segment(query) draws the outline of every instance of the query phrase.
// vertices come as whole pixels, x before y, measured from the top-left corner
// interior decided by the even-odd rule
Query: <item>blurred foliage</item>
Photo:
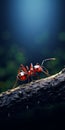
[[[20,64],[22,63],[25,64],[26,62],[26,58],[23,50],[20,48],[19,47],[17,44],[11,44],[13,45],[8,45],[10,46],[4,47],[2,44],[0,47],[0,57],[1,61],[0,66],[0,92],[5,91],[13,87],[14,83],[16,79],[17,72]]]
[[[60,69],[59,62],[60,62],[57,56],[56,58],[55,56],[56,60],[54,61],[50,61],[47,63],[47,67],[49,71],[49,72],[51,75],[60,71],[61,67]]]
[[[65,41],[65,32],[60,32],[58,36],[59,40],[61,41]]]
[[[13,87],[14,84],[16,79],[18,69],[21,63],[25,65],[25,64],[29,64],[27,62],[27,58],[30,57],[30,53],[28,56],[26,55],[25,57],[25,47],[23,50],[22,46],[19,46],[21,45],[17,43],[13,43],[12,39],[11,41],[11,36],[10,32],[6,31],[2,33],[2,38],[5,43],[5,44],[0,43],[0,60],[1,58],[0,67],[0,92],[6,91],[7,90]],[[49,61],[45,63],[44,64],[44,65],[48,70],[50,74],[50,75],[54,74],[58,72],[64,67],[65,67],[65,51],[64,47],[62,43],[60,43],[60,45],[52,51],[52,47],[48,46],[47,48],[47,46],[43,48],[43,46],[40,46],[39,50],[40,50],[41,57],[39,58],[39,62],[44,59],[51,57],[55,57],[57,59],[54,61]],[[43,34],[36,38],[36,42],[34,43],[43,43],[41,44],[48,42],[49,37],[49,33],[47,32],[43,33]],[[65,41],[65,32],[62,32],[58,34],[58,40],[63,41]],[[42,75],[44,74],[40,75],[40,78],[45,77],[46,77],[46,75]],[[34,53],[34,49],[32,47],[32,49]],[[27,53],[28,54],[28,50],[27,49]],[[33,57],[35,58],[34,55]],[[36,55],[37,57],[37,54]],[[32,62],[32,59],[31,60]],[[36,64],[36,61],[35,62]]]
[[[57,59],[54,61],[50,61],[46,63],[48,64],[46,64],[48,69],[51,75],[52,74],[59,72],[63,67],[64,69],[65,65],[65,63],[64,65],[65,61],[65,51],[60,48],[57,48],[54,52],[54,57]]]
[[[40,44],[44,42],[47,42],[50,36],[49,32],[45,32],[35,38],[35,42],[38,44]]]

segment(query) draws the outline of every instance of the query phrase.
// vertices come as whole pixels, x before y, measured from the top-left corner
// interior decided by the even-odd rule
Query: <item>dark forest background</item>
[[[41,64],[42,60],[47,58],[54,57],[56,58],[56,61],[51,61],[46,63],[45,66],[49,71],[51,75],[56,73],[60,71],[64,66],[65,68],[65,1],[63,0],[36,0],[31,3],[30,0],[6,0],[1,0],[0,3],[0,47],[0,92],[6,91],[7,90],[13,87],[14,83],[16,79],[18,69],[21,63],[25,65],[31,66],[30,65],[31,61],[33,64],[37,63],[37,62]]]

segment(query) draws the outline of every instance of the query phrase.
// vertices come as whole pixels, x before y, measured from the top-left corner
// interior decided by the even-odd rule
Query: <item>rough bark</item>
[[[35,107],[44,106],[46,106],[44,105],[51,103],[49,104],[56,103],[65,102],[65,67],[63,70],[56,74],[49,77],[43,79],[37,80],[33,82],[28,83],[23,85],[23,84],[18,86],[18,87],[12,89],[7,91],[0,94],[0,117],[6,116],[6,112],[8,117],[9,115],[10,117],[10,113],[14,113],[17,109],[17,111],[22,110],[20,111],[25,111],[25,110],[30,108],[31,109]]]

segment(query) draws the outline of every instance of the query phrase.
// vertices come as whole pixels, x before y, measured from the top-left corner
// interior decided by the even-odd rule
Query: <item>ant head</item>
[[[37,63],[34,67],[35,71],[38,72],[42,72],[42,67],[38,64]]]

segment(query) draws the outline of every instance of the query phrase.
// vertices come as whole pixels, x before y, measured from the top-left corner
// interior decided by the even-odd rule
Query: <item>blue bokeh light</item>
[[[9,20],[9,25],[13,31],[14,36],[19,40],[23,42],[25,45],[27,42],[28,47],[30,44],[30,42],[34,44],[36,44],[36,39],[40,34],[41,36],[44,32],[46,33],[47,31],[47,34],[50,33],[52,34],[53,33],[56,31],[57,31],[58,27],[58,19],[59,21],[58,9],[59,5],[58,4],[58,0],[53,0],[55,1],[49,0],[18,0],[14,0],[9,3],[9,18],[10,22]]]

